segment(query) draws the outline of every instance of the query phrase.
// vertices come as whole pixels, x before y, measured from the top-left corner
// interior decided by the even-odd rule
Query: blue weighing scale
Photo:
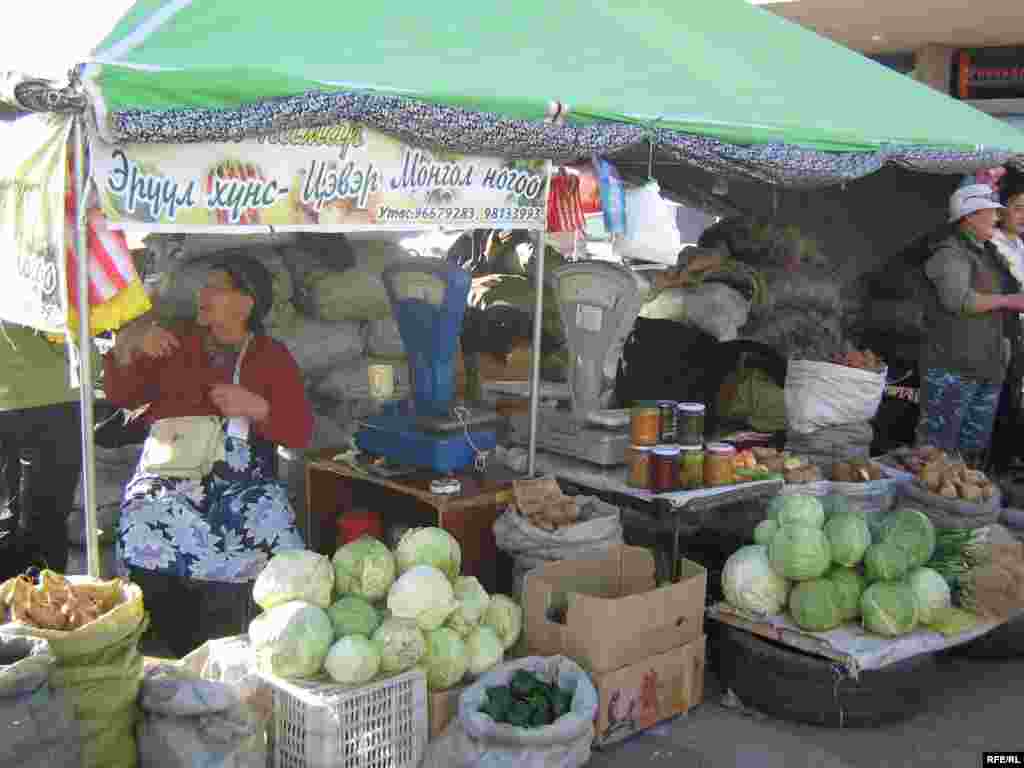
[[[475,463],[478,452],[493,450],[497,442],[494,426],[500,417],[495,412],[472,411],[457,407],[454,400],[456,351],[471,284],[470,273],[442,262],[406,262],[385,269],[382,276],[409,361],[412,383],[412,399],[385,405],[380,413],[365,421],[365,428],[356,433],[355,442],[359,449],[402,465],[412,465],[447,474]]]

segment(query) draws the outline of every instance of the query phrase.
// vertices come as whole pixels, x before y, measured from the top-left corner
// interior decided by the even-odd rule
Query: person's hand
[[[168,357],[180,346],[180,342],[176,335],[156,324],[152,324],[145,332],[141,341],[141,352],[150,358],[157,358]]]
[[[1016,312],[1024,312],[1024,294],[1019,293],[1017,294],[1008,295],[1004,297],[1004,308]]]
[[[258,422],[265,420],[269,414],[269,403],[262,397],[239,385],[224,383],[212,385],[210,392],[210,398],[214,405],[227,418],[244,417]]]

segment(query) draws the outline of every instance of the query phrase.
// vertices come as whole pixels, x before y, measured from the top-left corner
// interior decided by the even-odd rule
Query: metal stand
[[[529,429],[527,476],[532,477],[535,473],[536,451],[536,434],[539,404],[541,344],[543,320],[544,270],[544,260],[546,245],[546,230],[542,228],[537,234],[534,262],[535,269],[534,280],[535,299],[530,384]],[[552,165],[548,160],[545,165],[545,182],[544,201],[548,200]]]
[[[76,198],[75,223],[75,251],[77,267],[78,313],[79,330],[78,351],[81,421],[82,429],[82,499],[85,518],[88,575],[95,578],[100,578],[100,558],[95,491],[94,400],[94,387],[91,350],[92,346],[89,298],[89,277],[86,223],[87,199],[86,146],[83,115],[79,114],[74,119],[75,184]]]

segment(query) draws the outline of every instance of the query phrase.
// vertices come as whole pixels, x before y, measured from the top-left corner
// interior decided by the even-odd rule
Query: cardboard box
[[[459,696],[464,691],[466,686],[460,686],[446,690],[429,692],[428,699],[429,740],[432,741],[441,735],[451,721],[457,717]]]
[[[704,686],[705,638],[702,636],[686,645],[612,672],[595,675],[593,680],[598,690],[600,704],[595,725],[595,746],[602,746],[614,743],[653,726],[660,722],[685,712],[702,702]]]
[[[684,645],[702,636],[707,574],[702,565],[683,559],[681,580],[677,583],[656,587],[654,558],[647,548],[621,545],[591,558],[560,561],[529,571],[522,594],[527,648],[530,654],[547,656],[560,654],[573,659],[592,674],[617,670]]]

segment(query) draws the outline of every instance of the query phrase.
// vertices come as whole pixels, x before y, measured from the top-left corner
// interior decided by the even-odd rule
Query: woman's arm
[[[269,407],[266,417],[253,423],[254,431],[271,442],[291,448],[302,449],[309,445],[313,431],[313,416],[310,404],[306,396],[301,371],[287,348],[278,342],[268,338],[265,350],[265,362],[261,362],[259,394],[267,401]]]
[[[1003,295],[976,291],[971,286],[971,266],[953,246],[939,247],[925,265],[925,271],[927,276],[935,286],[941,303],[949,312],[957,314],[982,314],[1001,310],[1024,311],[1024,295],[1020,294]]]

